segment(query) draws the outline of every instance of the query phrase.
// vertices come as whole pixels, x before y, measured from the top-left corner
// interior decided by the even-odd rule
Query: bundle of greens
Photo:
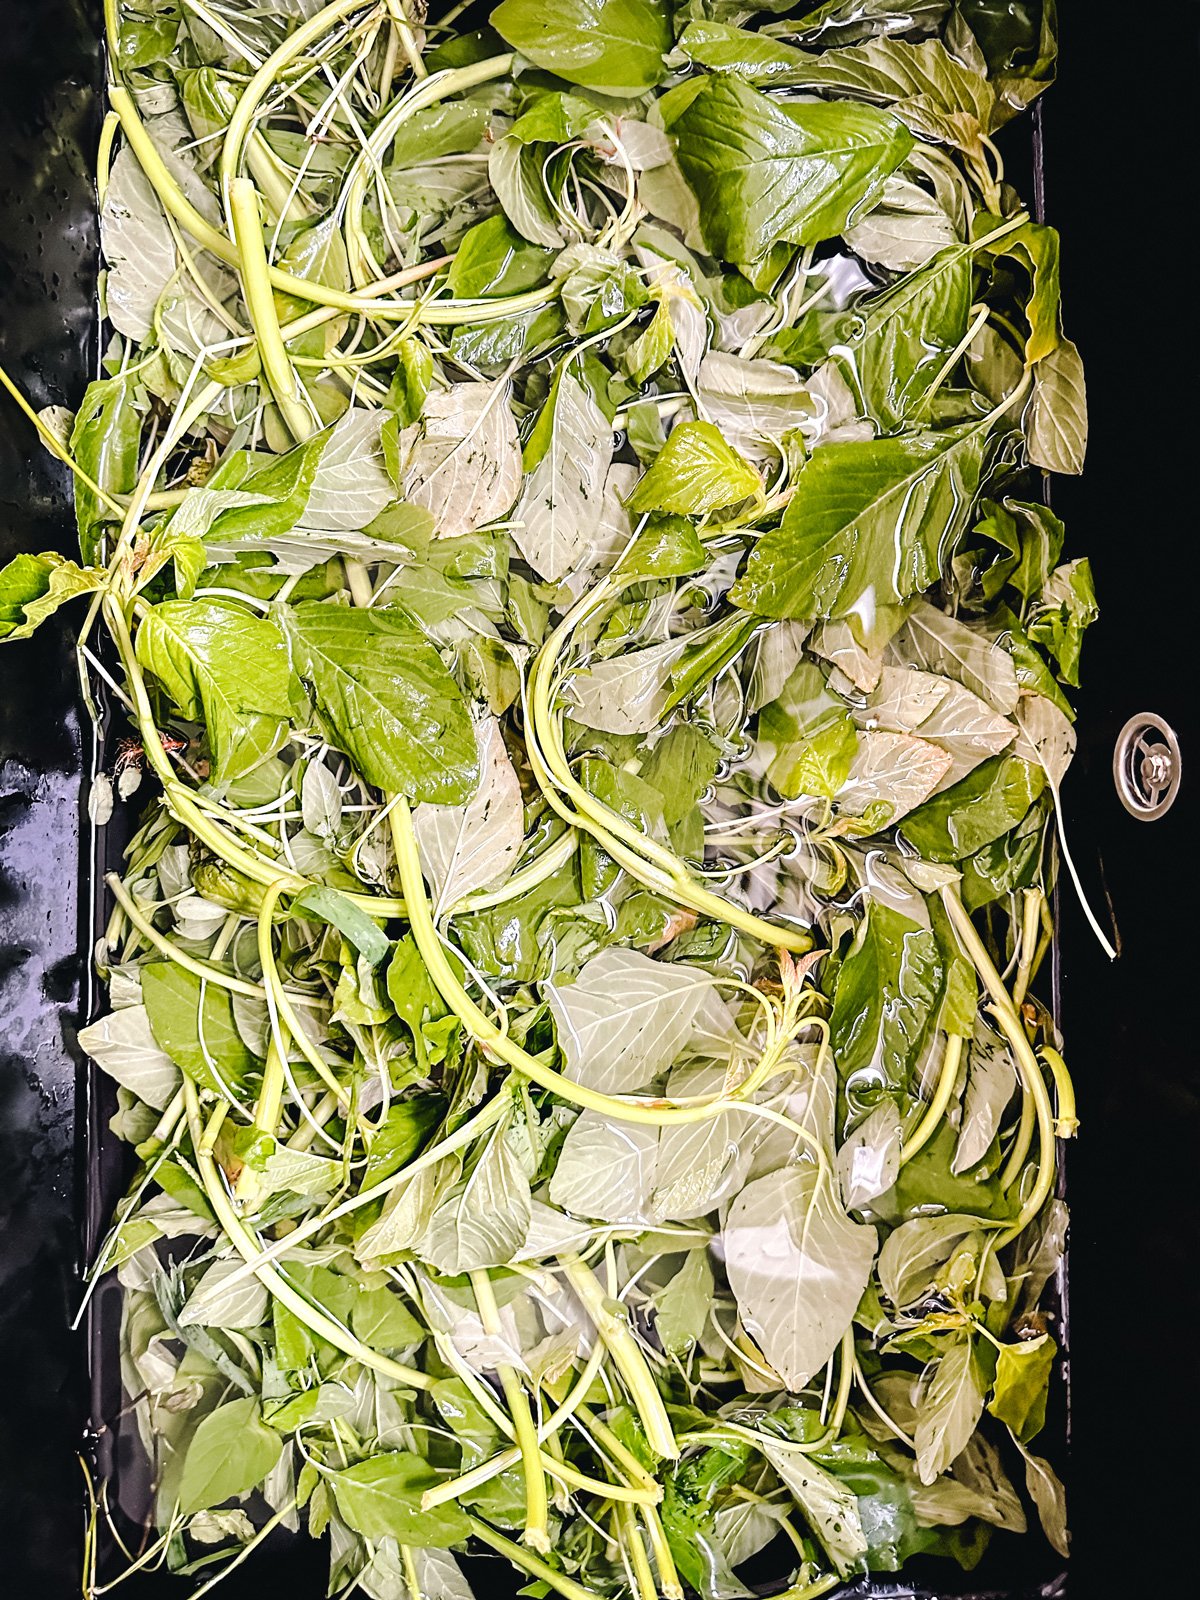
[[[144,802],[97,955],[112,1007],[81,1039],[118,1088],[113,1130],[137,1164],[91,1272],[123,1285],[122,1377],[153,1475],[153,1510],[132,1562],[218,1578],[280,1526],[330,1540],[330,1592],[393,1600],[465,1600],[475,1548],[503,1553],[536,1595],[734,1598],[772,1577],[798,1600],[929,1553],[973,1566],[996,1530],[1026,1530],[1021,1480],[1053,1546],[1067,1549],[1062,1484],[1031,1444],[1043,1426],[1057,1347],[1043,1297],[1061,1261],[1067,1213],[1056,1193],[1056,1142],[1076,1126],[1055,1024],[1031,988],[1048,950],[1059,787],[1073,748],[1069,690],[1095,604],[1087,560],[1062,561],[1063,528],[1043,502],[1041,469],[1079,471],[1086,428],[1080,358],[1060,329],[1056,239],[1007,184],[993,134],[1051,79],[1055,49],[1050,1],[885,0],[504,0],[488,15],[431,19],[411,0],[105,0],[111,86],[99,162],[108,351],[77,412],[39,413],[41,438],[74,472],[81,559],[23,554],[0,574],[0,635],[18,639],[79,597],[81,682],[128,725],[93,788],[93,817]],[[108,1507],[98,1493],[87,1585]]]

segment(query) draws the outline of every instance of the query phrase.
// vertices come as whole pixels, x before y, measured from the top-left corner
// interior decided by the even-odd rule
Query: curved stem
[[[211,963],[196,957],[181,949],[157,929],[137,904],[116,872],[105,874],[105,883],[131,924],[164,957],[205,982],[234,993],[253,998],[263,998],[266,992],[263,986],[225,972]]]
[[[508,73],[514,59],[510,52],[456,69],[447,69],[428,76],[415,85],[410,85],[390,106],[373,129],[351,166],[344,189],[344,225],[348,238],[363,239],[360,220],[370,176],[377,170],[401,127],[420,111],[454,94],[465,92]],[[351,271],[359,288],[368,280],[376,264],[357,250],[351,253]]]
[[[309,1302],[272,1266],[260,1260],[261,1250],[238,1214],[223,1184],[212,1151],[201,1126],[199,1096],[193,1081],[184,1077],[184,1094],[197,1168],[207,1200],[230,1242],[271,1296],[287,1308],[309,1330],[361,1364],[409,1386],[427,1390],[435,1381],[423,1372],[407,1366],[371,1348]],[[224,1103],[217,1110],[225,1111]]]
[[[124,507],[95,481],[75,460],[27,400],[23,392],[0,364],[0,383],[34,427],[44,447],[70,470],[75,477],[86,486],[117,519],[124,517]]]
[[[522,1462],[526,1504],[524,1542],[545,1554],[550,1548],[548,1529],[548,1506],[545,1475],[541,1466],[538,1434],[520,1377],[512,1366],[505,1364],[496,1369],[505,1397]],[[469,1276],[485,1333],[492,1337],[502,1332],[499,1310],[487,1271],[472,1271]]]
[[[508,902],[521,896],[553,875],[570,861],[578,848],[579,836],[575,828],[568,828],[564,833],[543,848],[527,866],[517,871],[501,886],[495,890],[470,893],[448,911],[448,916],[476,913]]]
[[[938,1128],[952,1097],[956,1082],[964,1042],[961,1036],[951,1033],[947,1038],[945,1054],[934,1094],[922,1118],[908,1141],[904,1143],[899,1160],[901,1167],[911,1160],[926,1144]]]
[[[1055,1082],[1057,1101],[1057,1111],[1055,1119],[1055,1132],[1059,1138],[1071,1138],[1079,1131],[1073,1082],[1064,1059],[1057,1050],[1049,1046],[1044,1046],[1040,1053],[1042,1058],[1050,1068]]]
[[[735,1092],[693,1105],[679,1105],[659,1099],[626,1099],[587,1088],[525,1051],[482,1011],[468,993],[452,969],[432,919],[407,801],[397,796],[388,816],[411,931],[435,988],[471,1034],[486,1050],[542,1087],[575,1104],[623,1120],[653,1125],[699,1122],[735,1107],[758,1086],[762,1074],[754,1073]]]
[[[972,961],[991,998],[993,1012],[1017,1059],[1026,1090],[1033,1103],[1039,1142],[1039,1167],[1034,1186],[1014,1222],[994,1238],[994,1248],[998,1250],[1017,1236],[1040,1211],[1053,1189],[1056,1169],[1053,1110],[1038,1060],[1007,990],[954,885],[947,885],[942,892],[943,902],[960,941]]]
[[[324,35],[356,11],[366,9],[371,0],[332,0],[329,4],[302,23],[260,65],[243,91],[230,117],[222,147],[218,171],[222,191],[228,197],[239,166],[243,146],[252,127],[258,107],[287,67],[306,53]]]
[[[445,1480],[423,1494],[421,1504],[423,1510],[431,1509],[440,1504],[458,1500],[518,1463],[521,1459],[520,1447],[511,1447],[453,1479]],[[592,1351],[564,1400],[537,1429],[539,1445],[558,1431],[562,1424],[579,1409],[601,1367],[605,1353],[604,1345],[597,1340]]]
[[[323,312],[310,313],[286,326],[290,338],[343,312],[449,326],[464,322],[498,320],[547,303],[558,295],[557,284],[515,296],[475,301],[441,300],[426,306],[419,302],[386,297],[388,291],[410,285],[440,269],[444,263],[440,260],[405,268],[359,291],[340,290],[269,265],[268,274],[272,287],[300,300],[324,308]],[[165,164],[144,124],[128,91],[116,84],[109,87],[110,104],[120,119],[123,134],[164,209],[199,244],[231,268],[239,266],[239,253],[231,238],[210,223],[187,198]]]
[[[285,346],[275,305],[261,220],[258,192],[250,178],[235,178],[230,186],[229,199],[230,218],[239,256],[239,267],[244,296],[267,380],[287,427],[297,442],[302,442],[310,436],[317,424],[303,393]]]
[[[591,1270],[577,1254],[563,1254],[560,1258],[569,1281],[582,1301],[624,1381],[636,1408],[650,1448],[658,1457],[677,1460],[680,1452],[664,1403],[645,1359],[627,1323],[608,1309],[604,1293]]]
[[[505,1114],[511,1103],[510,1093],[503,1085],[481,1109],[449,1135],[431,1145],[395,1173],[340,1202],[325,1212],[309,1218],[269,1246],[254,1245],[251,1254],[241,1251],[245,1263],[225,1281],[230,1285],[254,1275],[280,1258],[362,1207],[383,1199],[401,1184],[473,1142],[490,1128]]]
[[[584,829],[638,881],[707,917],[725,923],[752,938],[802,954],[813,948],[810,934],[769,922],[696,883],[683,862],[670,850],[656,842],[587,792],[575,779],[566,756],[560,720],[553,706],[554,674],[558,659],[574,630],[636,578],[615,572],[602,580],[569,611],[538,652],[531,675],[526,739],[531,768],[549,804],[567,821]]]
[[[287,1040],[280,1023],[272,995],[268,994],[268,1009],[271,1033],[254,1119],[255,1127],[262,1133],[274,1138],[282,1111],[282,1099],[285,1082],[284,1064],[287,1050]],[[272,946],[272,929],[275,909],[286,885],[278,881],[266,889],[260,902],[257,925],[257,939],[260,962],[265,975],[274,962]]]

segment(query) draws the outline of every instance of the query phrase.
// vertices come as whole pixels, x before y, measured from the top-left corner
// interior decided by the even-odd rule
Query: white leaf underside
[[[854,1223],[845,1215],[830,1186],[810,1163],[782,1168],[749,1184],[730,1206],[725,1229],[726,1267],[746,1327],[790,1391],[801,1389],[829,1361],[853,1315],[867,1283],[878,1242],[874,1228]]]
[[[418,805],[413,811],[413,826],[424,871],[433,892],[435,919],[440,919],[468,893],[496,886],[512,873],[524,844],[524,812],[520,784],[506,749],[498,720],[488,715],[475,723],[481,775],[479,785],[471,799],[461,806]]]
[[[462,536],[502,516],[513,506],[522,485],[521,459],[515,421],[508,403],[506,381],[491,383],[462,383],[427,397],[421,422],[411,428],[411,452],[404,473],[405,497],[432,513],[440,537]]]
[[[589,391],[567,370],[558,384],[550,443],[544,455],[526,479],[524,490],[515,510],[513,536],[525,559],[545,578],[556,583],[590,557],[599,524],[599,511],[613,452],[613,430]]]
[[[351,533],[364,529],[395,497],[395,490],[385,469],[380,441],[385,412],[363,408],[350,408],[334,426],[318,462],[308,500],[298,526],[320,532]]]

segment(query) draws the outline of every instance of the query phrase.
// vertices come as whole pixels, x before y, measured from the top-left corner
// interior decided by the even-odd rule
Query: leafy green
[[[976,768],[974,772],[911,814],[904,822],[903,833],[909,844],[927,859],[934,861],[959,861],[974,854],[1020,822],[1043,789],[1046,780],[1042,769],[1014,755],[995,757]]]
[[[905,1085],[935,1011],[942,971],[940,953],[933,933],[885,904],[876,902],[871,908],[855,945],[839,966],[830,1021],[832,1043],[840,1070],[845,1076],[870,1065],[879,1068],[893,1085]]]
[[[213,985],[206,985],[194,974],[170,961],[152,961],[141,969],[141,986],[150,1028],[156,1043],[182,1070],[202,1086],[223,1094],[241,1089],[246,1078],[259,1064],[247,1048],[236,1026],[232,1003],[228,992]]]
[[[214,762],[214,779],[219,782],[244,775],[277,748],[286,733],[291,713],[291,671],[284,639],[270,623],[226,601],[166,601],[145,613],[135,643],[139,662],[155,677],[186,719],[205,722]]]
[[[93,591],[98,587],[102,574],[64,559],[55,552],[48,552],[35,556],[21,552],[0,571],[0,640],[27,638],[49,616],[68,600]]]
[[[761,494],[761,481],[752,467],[731,448],[711,422],[685,422],[673,431],[626,503],[632,512],[658,512],[703,516],[733,507],[747,499]]]
[[[136,483],[142,422],[134,373],[90,382],[74,419],[68,443],[71,455],[96,486],[110,496],[131,493]],[[94,560],[106,508],[93,488],[81,479],[76,479],[75,504],[81,551],[86,564]]]
[[[244,1494],[259,1485],[277,1463],[283,1448],[282,1439],[263,1423],[259,1402],[251,1396],[226,1402],[203,1418],[189,1444],[179,1485],[180,1510],[187,1516]]]
[[[980,424],[968,423],[942,433],[915,433],[898,438],[824,445],[815,450],[798,475],[795,490],[779,527],[763,535],[753,548],[744,571],[730,592],[734,602],[760,615],[805,618],[846,616],[861,607],[888,604],[930,587],[939,578],[945,551],[952,547],[963,527],[980,478],[987,434]]]
[[[502,37],[538,65],[569,81],[613,95],[634,94],[659,82],[666,73],[663,57],[672,43],[668,6],[661,0],[565,0],[551,12],[529,0],[504,0],[491,14],[492,23]]]
[[[407,1451],[391,1451],[372,1457],[331,1475],[330,1482],[339,1513],[350,1527],[368,1539],[394,1538],[401,1543],[444,1548],[464,1541],[470,1528],[465,1515],[457,1506],[446,1505],[427,1512],[421,1510],[421,1494],[437,1482],[437,1475],[421,1457]]]
[[[412,625],[389,612],[348,608],[317,602],[303,602],[280,613],[294,670],[310,689],[316,709],[335,742],[347,752],[366,781],[420,800],[457,805],[468,799],[479,778],[478,760],[469,710],[459,690],[434,649]]]
[[[679,166],[699,205],[709,250],[738,263],[756,263],[780,240],[796,245],[815,244],[834,236],[867,212],[882,197],[884,180],[901,163],[913,144],[910,136],[889,113],[843,104],[775,102],[735,77],[707,79],[668,126],[677,143]]]
[[[1023,1443],[1029,1442],[1044,1426],[1048,1384],[1058,1347],[1049,1334],[1042,1334],[1028,1341],[1003,1345],[998,1355],[992,1396],[988,1403],[988,1411],[1005,1423]]]
[[[1047,837],[1076,744],[1069,701],[1096,606],[1091,570],[1041,500],[1039,469],[1078,471],[1087,434],[1082,368],[1063,332],[1058,233],[1023,207],[993,139],[1054,74],[1053,5],[985,0],[767,0],[757,15],[726,0],[499,0],[492,24],[410,8],[129,0],[108,9],[113,138],[100,167],[105,355],[77,415],[46,406],[37,432],[76,472],[80,554],[21,552],[0,574],[0,636],[20,640],[77,595],[81,671],[113,713],[89,792],[93,824],[113,822],[127,853],[95,954],[113,1006],[79,1035],[100,1073],[97,1106],[137,1164],[89,1270],[120,1325],[120,1408],[155,1496],[142,1559],[189,1573],[292,1531],[329,1539],[329,1590],[391,1600],[471,1600],[453,1548],[503,1556],[528,1590],[618,1600],[656,1588],[727,1600],[773,1584],[815,1594],[932,1556],[974,1567],[995,1530],[1024,1531],[1031,1501],[1055,1550],[1068,1547],[1062,1484],[1027,1444],[1045,1432],[1065,1226],[1055,1141],[1040,1137],[1010,1040],[1030,1035],[1064,1136],[1075,1122],[1048,1004],[1055,854]]]

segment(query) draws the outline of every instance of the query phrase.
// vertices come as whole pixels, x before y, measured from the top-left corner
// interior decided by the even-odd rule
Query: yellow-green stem
[[[389,812],[393,843],[410,929],[434,985],[450,1009],[462,1020],[468,1032],[492,1054],[545,1089],[575,1104],[623,1120],[655,1125],[698,1122],[736,1107],[757,1087],[761,1076],[757,1071],[733,1092],[696,1105],[676,1105],[658,1100],[624,1099],[587,1088],[533,1056],[510,1038],[472,999],[452,969],[432,919],[407,803],[398,796]]]
[[[937,1130],[953,1095],[961,1059],[963,1040],[960,1036],[951,1034],[947,1038],[944,1058],[934,1094],[920,1122],[902,1148],[899,1160],[901,1166],[911,1160],[925,1145]]]
[[[600,1600],[595,1591],[587,1588],[549,1565],[524,1547],[505,1537],[479,1518],[468,1514],[472,1532],[483,1543],[506,1557],[517,1567],[543,1583],[566,1600]]]
[[[445,1480],[423,1494],[422,1509],[429,1509],[449,1501],[457,1501],[486,1482],[517,1464],[521,1458],[520,1448],[514,1447],[500,1453],[453,1479]],[[592,1352],[562,1402],[538,1428],[539,1443],[551,1437],[580,1407],[603,1362],[604,1346],[597,1340]]]
[[[287,427],[297,442],[303,442],[314,430],[316,422],[303,396],[303,391],[287,353],[275,305],[262,226],[258,193],[251,179],[235,178],[230,185],[229,208],[232,228],[239,255],[239,267],[244,297],[267,380]]]
[[[627,1506],[616,1508],[615,1519],[619,1532],[619,1541],[629,1563],[638,1600],[657,1600],[657,1591],[651,1566],[642,1537],[642,1528],[633,1509]]]
[[[580,1298],[623,1379],[636,1408],[650,1448],[658,1457],[677,1460],[680,1452],[663,1400],[644,1357],[626,1320],[610,1311],[604,1292],[591,1269],[577,1254],[564,1254],[560,1258],[569,1281]]]
[[[496,1368],[502,1387],[522,1461],[526,1503],[524,1542],[544,1554],[550,1550],[548,1528],[548,1505],[545,1476],[541,1466],[538,1434],[521,1379],[513,1367],[505,1364]],[[470,1280],[485,1333],[494,1337],[502,1332],[499,1310],[487,1271],[471,1271]]]
[[[997,1251],[1018,1235],[1039,1212],[1052,1192],[1056,1170],[1053,1109],[1039,1063],[1000,975],[960,898],[955,885],[948,885],[942,892],[943,902],[960,941],[974,964],[991,998],[993,1013],[1017,1060],[1027,1094],[1032,1098],[1039,1142],[1039,1166],[1034,1186],[1013,1223],[994,1238],[993,1245]]]
[[[184,1094],[197,1168],[208,1203],[227,1237],[269,1294],[290,1310],[304,1326],[359,1363],[397,1381],[423,1390],[432,1387],[434,1380],[425,1373],[398,1362],[368,1346],[304,1298],[277,1269],[260,1261],[261,1251],[246,1225],[241,1221],[224,1186],[212,1152],[212,1141],[204,1136],[198,1091],[190,1079],[184,1078]],[[222,1101],[216,1112],[222,1120],[228,1108]]]

